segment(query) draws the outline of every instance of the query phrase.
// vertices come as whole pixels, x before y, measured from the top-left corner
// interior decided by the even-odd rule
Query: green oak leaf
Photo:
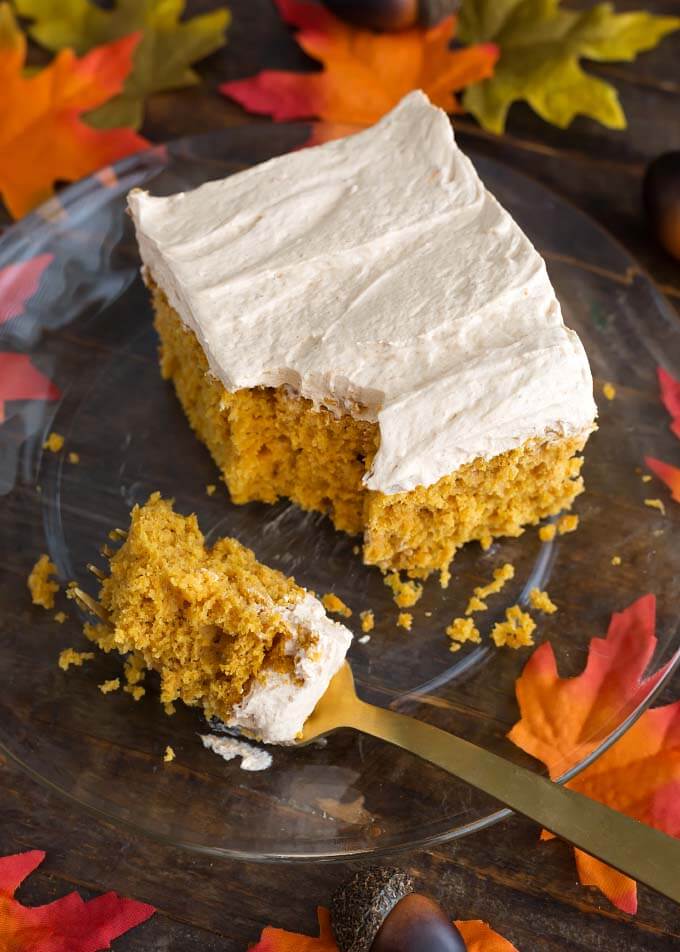
[[[118,0],[113,10],[102,10],[87,0],[14,0],[15,9],[23,17],[30,18],[29,34],[40,44],[53,51],[69,46],[81,55],[95,46],[115,40],[136,31],[142,31],[143,37],[135,52],[133,68],[120,95],[88,115],[88,121],[99,129],[124,126],[139,127],[143,119],[145,98],[150,94],[195,84],[201,81],[190,65],[219,49],[225,43],[225,33],[230,17],[229,10],[223,8],[185,20],[180,20],[186,0]]]
[[[459,36],[466,43],[493,42],[500,47],[501,55],[492,77],[470,87],[464,92],[463,103],[485,129],[500,135],[504,130],[509,108],[516,100],[525,100],[544,120],[565,129],[578,114],[586,115],[613,129],[625,129],[626,119],[614,87],[584,71],[579,62],[581,57],[596,61],[633,60],[638,53],[653,48],[667,34],[680,28],[680,18],[639,12],[615,14],[611,3],[599,3],[585,11],[561,9],[560,0],[464,0],[460,17]]]

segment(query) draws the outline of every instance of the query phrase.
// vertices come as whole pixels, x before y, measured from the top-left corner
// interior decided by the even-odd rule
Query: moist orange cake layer
[[[135,506],[126,540],[110,560],[110,575],[101,584],[100,602],[107,612],[110,624],[86,625],[86,634],[105,651],[134,652],[137,660],[160,674],[162,703],[180,699],[190,705],[202,705],[207,715],[226,719],[259,674],[275,671],[294,677],[294,658],[284,650],[292,632],[279,613],[282,606],[292,606],[303,598],[305,591],[280,573],[259,563],[251,551],[232,538],[222,538],[207,548],[195,516],[180,516],[156,492],[143,507]],[[316,636],[307,631],[307,644],[312,648]]]
[[[293,395],[285,388],[254,388],[229,392],[209,370],[207,360],[193,332],[187,329],[160,289],[151,282],[160,346],[162,376],[172,381],[192,428],[212,453],[235,503],[258,501],[272,503],[285,496],[304,509],[327,513],[337,528],[351,534],[364,534],[363,561],[386,570],[405,570],[410,576],[424,578],[436,570],[445,574],[457,548],[474,539],[488,545],[494,537],[519,535],[524,527],[569,507],[584,487],[579,474],[583,459],[576,455],[583,447],[588,434],[560,440],[531,439],[520,447],[486,460],[478,457],[430,486],[390,495],[368,490],[361,484],[380,443],[377,424],[315,408],[309,400]]]

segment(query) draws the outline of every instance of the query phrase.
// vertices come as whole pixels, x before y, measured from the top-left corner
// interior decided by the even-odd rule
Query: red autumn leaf
[[[3,952],[96,952],[110,948],[111,941],[151,917],[156,910],[150,905],[122,898],[111,892],[86,902],[75,892],[46,905],[28,908],[14,898],[14,893],[22,881],[39,866],[46,854],[40,850],[0,858],[0,947]]]
[[[320,933],[318,938],[311,937],[289,932],[269,926],[264,929],[258,942],[249,952],[339,952],[331,927],[329,910],[319,906],[317,912]],[[515,947],[496,933],[486,924],[478,920],[454,922],[466,941],[467,952],[517,952]]]
[[[543,762],[553,779],[597,747],[606,734],[658,683],[666,667],[644,679],[644,673],[656,648],[654,595],[645,595],[620,613],[613,614],[606,638],[591,640],[585,672],[575,678],[559,678],[551,645],[547,643],[536,649],[515,686],[522,717],[507,736],[520,747]],[[680,702],[645,712],[629,730],[592,764],[568,783],[569,787],[674,836],[680,836]],[[579,850],[574,850],[581,883],[597,886],[618,908],[633,914],[637,909],[636,883]],[[620,711],[624,701],[627,711]]]
[[[59,389],[53,384],[51,380],[33,366],[27,354],[8,352],[0,352],[0,424],[5,420],[5,402],[12,400],[39,399],[51,401],[58,399],[60,395]]]
[[[455,924],[461,933],[466,944],[467,952],[517,952],[516,947],[490,928],[487,924],[480,920],[460,921],[456,919]]]
[[[645,465],[660,479],[666,484],[671,491],[672,498],[676,501],[680,503],[680,469],[672,465],[651,457],[645,457]],[[680,417],[678,421],[680,424]]]
[[[138,33],[94,49],[79,60],[71,50],[61,50],[47,67],[32,75],[25,75],[26,39],[16,25],[8,4],[1,4],[0,12],[0,191],[9,211],[17,218],[52,195],[55,181],[73,181],[91,173],[98,168],[146,147],[148,142],[129,129],[97,130],[82,121],[81,114],[100,106],[120,91],[132,65],[132,54],[142,35]]]
[[[662,401],[672,419],[671,428],[675,435],[680,438],[680,382],[674,378],[666,371],[662,367],[658,367],[657,372]]]
[[[219,88],[224,95],[234,99],[250,111],[270,115],[278,121],[317,116],[332,122],[365,125],[375,122],[413,89],[422,88],[434,103],[450,113],[463,111],[453,92],[491,76],[500,51],[491,43],[450,50],[450,42],[456,29],[456,19],[451,15],[429,30],[418,27],[394,33],[377,33],[347,25],[318,4],[299,0],[274,0],[284,21],[298,29],[296,40],[307,54],[323,63],[324,69],[313,74],[266,70],[248,79],[224,83]]]
[[[53,259],[53,254],[46,253],[29,260],[9,265],[4,268],[0,269],[0,325],[13,318],[22,314],[26,303],[37,291],[42,274]]]

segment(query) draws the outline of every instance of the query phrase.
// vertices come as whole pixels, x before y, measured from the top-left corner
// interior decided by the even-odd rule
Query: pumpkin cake
[[[108,615],[106,623],[86,625],[85,633],[105,651],[117,650],[160,674],[161,702],[167,705],[178,699],[203,708],[207,717],[215,716],[231,727],[240,727],[256,738],[272,743],[292,743],[341,664],[353,637],[346,627],[328,618],[320,601],[289,578],[257,561],[253,553],[233,538],[220,538],[207,548],[196,518],[174,513],[172,503],[155,492],[144,506],[135,506],[124,543],[110,558],[110,574],[102,580],[99,600]]]
[[[588,359],[576,334],[566,327],[542,258],[511,217],[490,194],[456,143],[448,117],[416,91],[373,127],[354,136],[291,153],[185,193],[156,198],[137,188],[128,197],[161,344],[161,372],[172,382],[192,427],[213,455],[234,502],[291,500],[304,509],[327,513],[339,530],[363,537],[363,562],[422,579],[438,569],[446,579],[455,550],[466,542],[520,534],[526,526],[569,507],[582,488],[580,452],[593,428],[596,411]]]

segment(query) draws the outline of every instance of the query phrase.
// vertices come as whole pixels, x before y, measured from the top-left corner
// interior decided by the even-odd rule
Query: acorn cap
[[[331,923],[340,952],[369,952],[375,938],[384,921],[395,906],[405,897],[414,892],[415,886],[408,873],[398,867],[371,867],[358,872],[350,881],[340,887],[333,895],[330,903]]]

